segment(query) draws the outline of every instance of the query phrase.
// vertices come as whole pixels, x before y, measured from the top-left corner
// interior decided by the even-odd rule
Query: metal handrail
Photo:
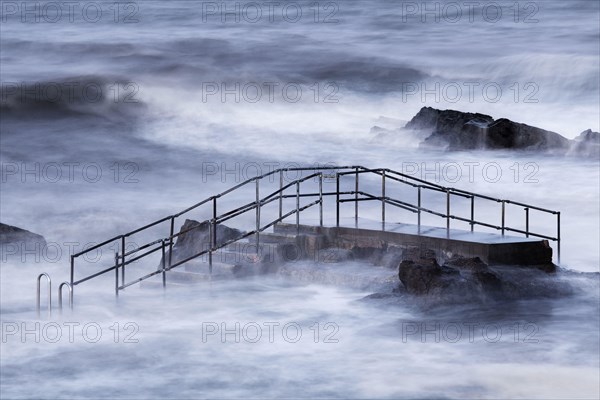
[[[176,214],[157,220],[142,227],[103,242],[71,256],[71,268],[70,291],[77,285],[111,271],[115,271],[115,286],[116,292],[159,273],[163,273],[163,284],[166,280],[166,272],[204,254],[209,254],[209,262],[212,272],[212,253],[217,250],[232,243],[254,235],[259,245],[260,233],[296,213],[296,224],[299,230],[299,216],[302,211],[319,204],[319,214],[321,226],[323,222],[323,198],[336,196],[336,223],[339,227],[341,203],[351,202],[355,204],[355,221],[358,226],[359,203],[365,201],[380,201],[382,206],[382,223],[385,230],[385,205],[391,205],[417,214],[417,224],[420,232],[422,212],[446,219],[446,228],[450,231],[450,220],[456,220],[469,223],[473,232],[475,226],[482,226],[502,231],[503,236],[506,231],[537,237],[558,242],[558,258],[560,263],[560,212],[509,200],[505,200],[450,187],[446,187],[389,169],[382,168],[370,169],[360,166],[326,166],[313,168],[281,168],[246,180],[216,195],[210,197]],[[174,231],[175,219],[201,206],[212,202],[213,216],[209,221],[210,245],[208,249],[176,263],[172,262],[174,240],[199,227],[195,226],[178,232]],[[121,241],[121,252],[116,252],[114,265],[80,280],[74,281],[75,258],[116,241]],[[217,246],[216,233],[216,225],[253,210],[256,212],[256,226],[254,230]],[[125,282],[125,266],[159,250],[163,253],[162,268],[126,284]],[[256,199],[238,208],[217,214],[217,201],[224,196],[252,183],[256,184]],[[130,251],[125,251],[126,238],[170,220],[170,230],[168,236],[150,242]],[[553,237],[529,231],[529,210],[535,210],[557,216],[557,236]],[[475,198],[502,204],[501,225],[496,225],[475,219]],[[397,183],[407,185],[418,190],[418,202],[414,204],[386,195],[386,184],[388,180]],[[423,189],[446,194],[446,213],[432,210],[422,206],[421,199]],[[524,206],[526,230],[508,227],[505,223],[506,205]],[[375,195],[359,189],[359,175],[372,174],[381,177],[381,195]],[[469,219],[451,214],[451,199],[455,196],[471,200],[471,215]],[[261,225],[261,208],[275,201],[279,201],[279,217],[265,225]],[[260,198],[260,182],[264,179],[279,174],[279,189]],[[301,193],[300,188],[302,182],[319,177],[319,192]],[[300,172],[309,171],[313,173],[284,185],[283,174],[290,171]],[[349,175],[355,177],[354,190],[340,191],[340,178]],[[336,191],[323,192],[323,177],[336,179]],[[283,214],[282,200],[296,198],[296,208],[290,212]],[[319,199],[300,208],[300,198],[317,198]],[[296,186],[296,194],[287,194],[283,192]],[[119,268],[121,268],[121,284],[119,284]],[[324,171],[334,171],[326,175]],[[147,249],[142,255],[137,253]]]
[[[59,285],[58,292],[58,299],[59,309],[61,313],[63,308],[62,293],[62,288],[66,286],[68,288],[69,298],[69,307],[72,311],[73,307],[73,289],[70,283],[68,282],[63,282]]]
[[[36,304],[37,317],[40,318],[41,312],[40,314],[41,306],[41,280],[44,276],[47,280],[48,288],[48,318],[52,317],[51,316],[52,305],[51,284],[51,280],[50,276],[46,273],[42,273],[38,275],[37,280]]]

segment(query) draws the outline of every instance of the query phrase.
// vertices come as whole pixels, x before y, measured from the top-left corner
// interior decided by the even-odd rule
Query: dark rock
[[[463,270],[469,270],[474,272],[477,271],[485,270],[488,268],[487,264],[482,261],[479,257],[467,258],[455,255],[444,263],[445,266],[456,268]]]
[[[17,256],[22,262],[26,260],[25,254],[35,253],[37,257],[42,255],[42,252],[46,250],[47,243],[44,237],[26,230],[13,226],[1,223],[0,224],[0,251],[2,260],[7,261]]]
[[[454,279],[459,275],[458,271],[440,266],[435,259],[422,259],[418,261],[405,260],[401,262],[399,269],[399,279],[404,285],[408,293],[416,295],[424,295],[429,294],[436,290],[450,287],[453,283]]]
[[[404,260],[417,261],[423,259],[436,259],[436,252],[433,250],[424,247],[412,246],[403,250],[401,256],[403,261]]]
[[[502,118],[490,124],[487,131],[485,146],[491,149],[525,149],[536,150],[567,149],[569,146],[569,140],[557,133],[530,126],[525,124],[515,122]]]
[[[405,127],[409,129],[430,130],[432,134],[423,141],[422,145],[437,147],[443,147],[453,150],[476,149],[517,149],[540,150],[565,150],[569,148],[570,141],[557,133],[504,119],[495,120],[490,116],[477,113],[468,113],[452,110],[439,110],[424,106],[419,112]]]
[[[502,289],[502,283],[500,277],[493,271],[489,269],[487,265],[478,257],[472,258],[454,257],[446,262],[444,265],[449,268],[455,268],[459,270],[463,276],[467,276],[479,289],[489,293],[500,292]]]
[[[508,300],[519,300],[528,298],[560,296],[570,295],[574,291],[567,283],[553,278],[554,274],[548,274],[538,266],[536,268],[503,266],[492,269],[479,258],[467,258],[456,256],[447,261],[441,267],[434,258],[402,261],[399,267],[399,278],[406,292],[422,300],[428,305],[476,303],[485,303],[489,301]],[[545,268],[550,272],[555,272],[555,268]]]
[[[180,234],[175,241],[173,252],[173,263],[195,255],[210,248],[210,222],[206,221],[200,222],[192,220],[186,220],[180,230]],[[243,232],[239,230],[231,228],[221,224],[216,225],[217,246],[231,240],[242,236]]]
[[[44,237],[38,234],[33,233],[24,229],[9,225],[0,223],[0,244],[4,245],[7,244],[23,242],[34,242],[43,244],[45,247],[46,241]]]
[[[577,140],[585,141],[590,142],[600,142],[600,132],[595,132],[590,129],[588,129],[580,134],[576,139]]]
[[[589,129],[580,134],[574,141],[571,149],[571,153],[575,155],[579,155],[598,158],[600,157],[600,132],[595,132]]]

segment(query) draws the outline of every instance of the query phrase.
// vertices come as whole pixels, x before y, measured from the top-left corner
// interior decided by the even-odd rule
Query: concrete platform
[[[547,240],[504,235],[492,233],[473,232],[462,230],[433,227],[394,223],[386,223],[385,227],[379,222],[362,219],[358,220],[358,227],[355,226],[355,220],[342,220],[339,227],[328,225],[321,227],[317,225],[300,225],[300,234],[320,234],[324,236],[329,244],[341,248],[364,247],[385,248],[389,246],[426,248],[441,252],[470,257],[479,257],[485,262],[492,265],[540,265],[552,263],[552,250]],[[278,224],[274,226],[274,233],[285,234],[296,234],[296,224]]]

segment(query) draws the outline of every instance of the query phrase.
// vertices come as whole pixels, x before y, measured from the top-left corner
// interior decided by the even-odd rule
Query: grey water
[[[544,128],[574,139],[584,129],[600,130],[599,5],[596,1],[483,2],[472,10],[460,2],[348,1],[330,2],[291,2],[261,7],[261,18],[257,18],[255,3],[182,1],[83,2],[56,15],[54,2],[28,2],[31,12],[23,14],[21,2],[2,2],[0,33],[2,97],[0,105],[1,221],[44,235],[52,249],[2,261],[0,272],[2,335],[0,362],[0,396],[8,398],[599,398],[600,163],[595,159],[544,154],[504,152],[448,152],[420,149],[415,134],[399,130],[422,106],[484,113]],[[396,273],[361,264],[335,265],[325,280],[311,268],[298,264],[289,276],[260,277],[164,291],[132,286],[115,301],[111,275],[76,287],[76,310],[39,320],[35,316],[35,278],[41,271],[52,275],[54,297],[58,283],[68,279],[69,253],[174,213],[270,168],[306,165],[358,165],[395,169],[445,185],[562,211],[561,271],[554,278],[572,288],[569,296],[536,297],[503,304],[423,310],[407,300],[362,300],[365,296],[389,289],[384,278]],[[531,227],[554,234],[556,220],[534,214]],[[106,247],[99,262],[89,262],[80,273],[94,272],[114,254]],[[522,223],[522,210],[514,209],[506,216],[514,223]],[[388,218],[411,223],[411,215],[389,213]],[[500,219],[497,208],[483,209],[483,216]],[[363,207],[362,217],[378,216],[376,208]],[[233,195],[224,206],[242,201],[246,194]],[[389,128],[393,133],[379,136],[371,127]],[[422,12],[437,5],[439,19]],[[208,219],[209,210],[198,210],[194,218]],[[136,264],[141,274],[157,266]],[[349,270],[359,277],[353,281],[342,279]],[[221,7],[234,11],[223,18]]]

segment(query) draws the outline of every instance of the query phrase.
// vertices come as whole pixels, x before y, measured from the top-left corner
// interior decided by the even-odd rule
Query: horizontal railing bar
[[[170,217],[172,216],[166,217],[142,227],[130,232],[123,235],[121,236],[128,237],[144,230],[169,220],[173,217]]]
[[[444,218],[448,217],[446,216],[448,215],[439,212],[428,209],[423,207],[419,208],[417,207],[416,209],[421,211]]]
[[[339,202],[342,203],[351,202],[351,203],[355,202],[368,201],[379,200],[381,199],[373,198],[362,198],[354,199],[356,198],[353,198],[349,199],[340,199]]]
[[[280,197],[276,195],[281,193],[288,188],[312,178],[320,175],[320,173],[316,173],[311,175],[295,181],[277,190],[261,199],[259,203],[261,207],[266,204],[278,199]],[[236,209],[220,215],[216,218],[218,222],[223,222],[237,216],[256,208],[256,201],[246,204]],[[284,198],[293,197],[297,197],[290,195],[285,195]],[[316,196],[320,195],[317,192],[315,195]],[[306,197],[308,196],[302,195],[300,197]]]
[[[128,252],[123,255],[118,255],[118,257],[122,259],[124,257],[134,254],[151,246],[162,242],[163,239],[159,239],[154,241],[141,246],[141,247],[135,249]]]
[[[211,250],[214,251],[218,250],[231,244],[253,235],[257,233],[257,230],[252,231],[248,232],[241,236],[223,243]],[[258,232],[262,232],[278,222],[298,212],[294,209],[288,213],[268,224],[260,228]],[[297,211],[300,212],[304,210],[317,204],[319,204],[320,200],[317,200],[304,206]]]
[[[498,226],[481,222],[479,221],[469,219],[462,217],[451,215],[450,218],[453,219],[465,222],[472,223],[475,225],[480,225],[495,229],[497,230],[501,230],[503,228],[500,226]],[[505,226],[504,230],[508,229]]]
[[[256,181],[257,180],[261,180],[267,177],[281,172],[294,171],[308,171],[333,170],[353,168],[363,168],[361,167],[347,167],[349,166],[337,167],[332,166],[330,167],[321,167],[317,168],[313,167],[306,167],[284,168],[274,170],[256,177],[251,178],[225,191],[214,197],[220,197],[224,196],[241,187],[245,185]],[[310,179],[310,176],[305,178],[301,178],[299,181]],[[299,180],[295,180],[292,184],[294,184]],[[316,173],[313,175],[317,175],[320,173]]]
[[[380,171],[384,171],[381,169],[369,169],[362,167],[358,167],[361,168],[359,171],[354,170],[352,171],[342,172],[338,173],[339,176],[352,175],[367,173],[376,173]]]
[[[111,239],[105,241],[101,243],[82,251],[78,253],[73,254],[72,257],[78,257],[86,253],[106,245],[114,241],[119,240],[124,236],[122,234]]]
[[[210,252],[213,251],[213,252],[230,244],[236,242],[254,234],[255,234],[255,230],[244,234],[236,238],[223,243],[213,249],[208,249],[187,258],[179,261],[171,266],[168,270],[173,269],[180,266],[185,263]]]
[[[113,266],[101,271],[87,277],[74,282],[73,281],[73,286],[77,285],[84,282],[101,275],[105,273],[109,272],[115,269],[117,267],[113,265]]]
[[[197,208],[213,200],[213,199],[218,196],[213,196],[200,202],[186,209],[185,210],[173,215],[171,218],[175,218],[179,217],[184,214]]]
[[[406,210],[414,213],[418,213],[418,211],[417,207],[410,206],[404,205],[408,203],[406,203],[387,197],[384,200],[386,204],[389,204]]]
[[[148,279],[153,276],[157,275],[163,272],[162,269],[161,269],[148,274],[135,280],[123,285],[118,287],[119,290],[122,290],[137,283],[141,282],[146,279]]]
[[[417,184],[405,181],[404,179],[398,178],[392,175],[386,175],[386,179],[389,179],[395,181],[412,186],[413,187],[417,188],[423,185],[420,184]],[[383,173],[381,173],[377,175],[383,176]]]
[[[401,208],[405,209],[414,213],[418,213],[418,207],[412,204],[393,198],[387,196],[384,198],[380,196],[375,196],[369,193],[359,191],[358,193],[362,195],[370,197],[370,199],[374,200],[385,201],[386,203],[394,205]]]
[[[228,189],[216,196],[215,197],[219,198],[225,196],[230,193],[244,186],[256,181],[256,180],[260,180],[263,178],[261,177],[254,177],[256,178],[251,178],[243,182]]]
[[[505,200],[505,203],[524,207],[542,212],[550,213],[555,215],[559,213],[558,211],[555,211],[547,209],[522,203],[509,200]]]
[[[142,258],[159,250],[161,250],[162,246],[159,246],[147,252],[137,256],[127,261],[126,261],[124,265],[127,265],[136,261]],[[162,241],[163,240],[159,241],[162,242]]]
[[[444,192],[450,190],[452,194],[458,195],[462,195],[465,197],[471,197],[471,196],[496,202],[500,202],[504,201],[505,203],[514,204],[519,206],[528,207],[536,210],[553,214],[557,214],[558,212],[553,210],[545,209],[543,208],[509,200],[504,200],[485,195],[479,194],[472,192],[450,187],[445,187],[400,173],[396,171],[388,169],[385,169],[385,172],[399,175],[425,184],[427,186],[421,186],[424,187],[431,188],[432,186],[437,188]],[[394,178],[386,174],[386,178],[394,179]],[[413,184],[407,182],[403,182],[411,185]]]
[[[315,173],[308,176],[294,181],[278,189],[267,196],[266,196],[262,199],[266,200],[281,193],[282,193],[289,188],[305,181],[321,175],[321,173]]]
[[[386,172],[386,178],[388,178],[390,173],[391,174],[392,174],[404,177],[405,179],[409,179],[420,183],[424,185],[436,187],[442,189],[447,189],[442,186],[428,181],[417,178],[414,177],[394,170],[388,169],[387,168],[382,170]]]
[[[453,195],[465,198],[470,198],[473,196],[465,194],[461,193],[456,193],[453,188],[448,188],[442,189],[433,187],[425,186],[420,185],[421,188],[439,192],[444,193],[449,193]]]
[[[515,232],[524,234],[528,234],[530,236],[540,237],[541,238],[554,241],[558,241],[558,238],[548,236],[540,234],[529,232],[524,231],[519,229],[505,227],[505,230]]]
[[[281,216],[283,217],[278,218],[270,223],[266,225],[262,228],[261,232],[280,222],[292,215],[296,213],[296,211],[295,209],[291,211]]]
[[[230,211],[220,215],[216,217],[216,221],[217,223],[226,221],[236,216],[240,215],[253,209],[256,208],[256,202],[251,202],[242,206]]]
[[[495,198],[490,196],[479,194],[474,193],[458,189],[452,188],[453,193],[454,192],[458,192],[471,196],[478,198],[484,199],[495,202],[499,203],[502,202],[502,199]]]
[[[192,256],[188,257],[173,264],[168,270],[170,270],[180,266],[183,264],[203,255],[209,253],[210,251],[208,248],[207,250],[203,250],[203,251]]]
[[[256,234],[256,230],[248,232],[247,232],[237,238],[233,239],[230,239],[230,240],[220,244],[211,250],[214,252],[231,244],[239,241],[255,234]]]
[[[406,210],[414,213],[418,213],[418,207],[408,203],[403,202],[399,200],[387,197],[385,199],[381,197],[376,196],[360,191],[358,192],[352,192],[352,194],[358,193],[369,197],[367,198],[362,198],[340,199],[339,202],[342,203],[350,202],[371,201],[378,200],[376,201],[381,201],[385,200],[386,203]]]

